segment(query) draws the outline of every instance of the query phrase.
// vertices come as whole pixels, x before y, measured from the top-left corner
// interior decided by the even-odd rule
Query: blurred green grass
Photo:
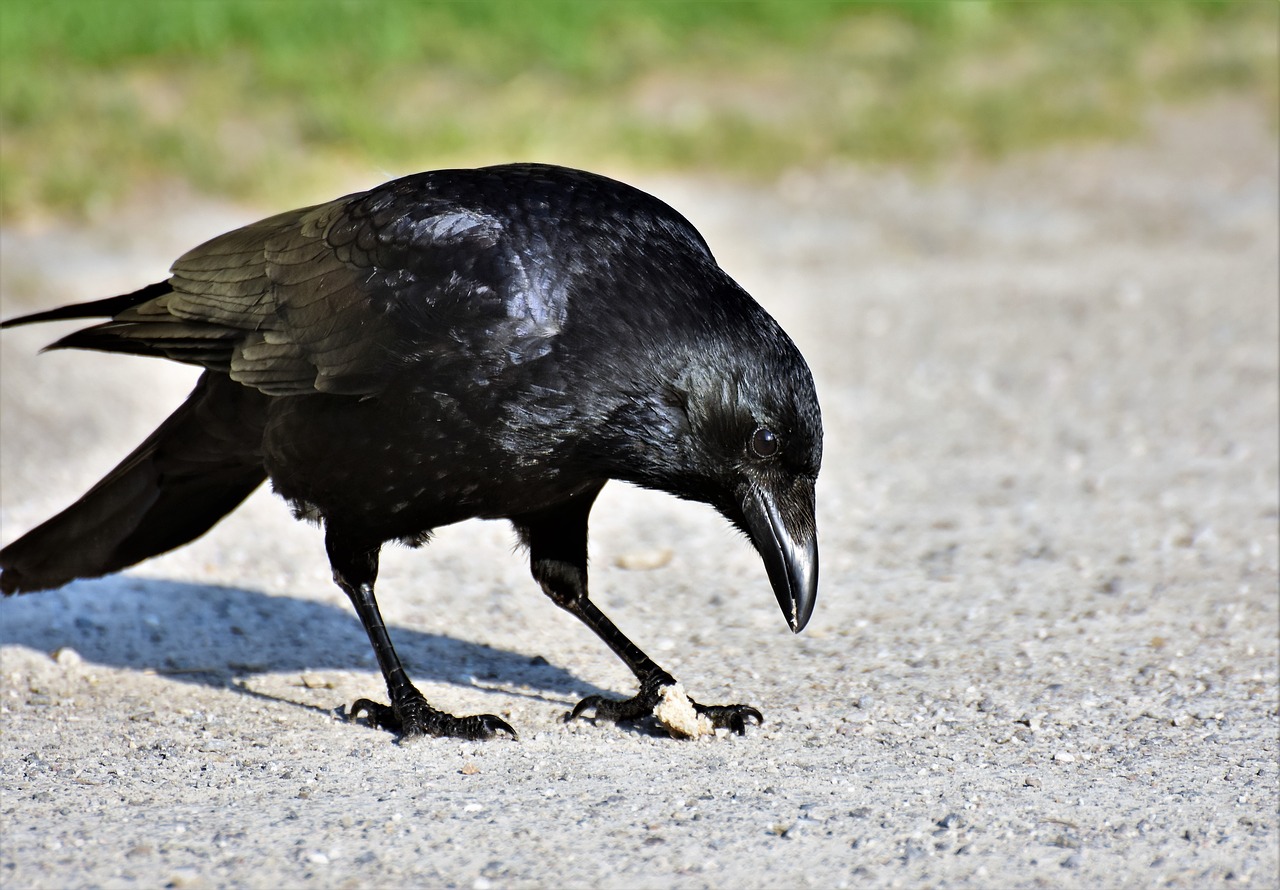
[[[0,211],[6,220],[42,213],[87,214],[144,187],[180,180],[212,193],[280,200],[351,168],[397,171],[522,159],[614,168],[711,170],[741,176],[771,176],[786,168],[847,161],[928,165],[953,157],[991,158],[1063,140],[1120,137],[1137,132],[1149,106],[1228,90],[1256,95],[1276,114],[1278,3],[1270,1],[848,3],[793,0],[778,2],[642,2],[567,0],[426,3],[323,0],[10,0],[0,5]]]

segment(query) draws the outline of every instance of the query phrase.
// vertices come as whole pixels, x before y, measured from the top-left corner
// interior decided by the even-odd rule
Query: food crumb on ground
[[[677,683],[663,688],[660,703],[654,708],[654,716],[663,727],[674,737],[695,739],[707,735],[714,735],[714,727],[710,719],[695,710],[681,683]]]

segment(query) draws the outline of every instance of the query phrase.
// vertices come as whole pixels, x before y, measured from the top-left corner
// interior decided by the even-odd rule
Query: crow
[[[754,706],[699,704],[609,620],[587,596],[588,513],[606,481],[614,479],[710,505],[750,538],[792,632],[804,628],[815,606],[818,570],[814,491],[823,449],[821,416],[811,373],[797,348],[775,321],[718,266],[701,234],[675,210],[647,193],[599,175],[550,165],[519,164],[419,173],[326,203],[276,215],[214,238],[177,259],[167,280],[132,293],[10,319],[2,327],[65,319],[108,319],[63,337],[50,346],[163,357],[205,369],[187,400],[129,456],[73,505],[0,550],[0,591],[9,596],[112,573],[191,541],[207,531],[267,479],[300,518],[320,523],[335,582],[349,597],[372,644],[389,692],[390,705],[360,698],[347,715],[407,737],[430,735],[478,739],[516,732],[495,714],[456,717],[432,707],[412,684],[394,649],[373,593],[382,545],[390,541],[423,545],[438,527],[473,518],[509,520],[529,553],[532,575],[552,601],[584,622],[634,672],[640,691],[629,699],[588,696],[569,713],[621,721],[646,718],[676,689],[703,724],[741,732],[764,719]]]

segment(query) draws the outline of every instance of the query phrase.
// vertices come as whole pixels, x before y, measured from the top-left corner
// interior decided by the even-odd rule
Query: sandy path
[[[643,183],[692,217],[728,269],[784,323],[812,362],[827,421],[827,454],[819,489],[823,584],[809,632],[788,634],[756,556],[707,509],[613,485],[597,510],[592,545],[595,596],[616,621],[705,701],[740,698],[760,706],[768,723],[747,736],[682,743],[634,729],[559,720],[581,694],[629,689],[629,675],[596,640],[539,595],[504,525],[471,523],[445,530],[425,552],[390,551],[379,586],[392,633],[428,698],[453,711],[504,713],[523,734],[520,743],[429,740],[407,745],[335,718],[334,709],[382,687],[358,623],[328,576],[319,535],[262,492],[200,543],[121,576],[0,603],[0,880],[7,886],[744,886],[1274,886],[1278,878],[1277,771],[1277,429],[1277,148],[1274,133],[1245,106],[1222,105],[1160,119],[1142,144],[1063,151],[986,170],[948,170],[921,182],[893,173],[794,177],[759,193],[678,179]],[[6,331],[1,354],[0,511],[5,542],[80,494],[177,404],[194,375],[157,361],[34,352],[55,329]],[[158,278],[182,249],[260,212],[177,202],[83,231],[1,232],[4,312],[115,293]]]

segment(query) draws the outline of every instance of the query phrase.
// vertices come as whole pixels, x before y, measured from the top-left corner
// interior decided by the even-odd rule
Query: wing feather
[[[479,377],[545,354],[564,321],[568,297],[564,282],[524,262],[512,228],[526,225],[504,190],[512,184],[503,175],[472,171],[446,171],[409,177],[327,203],[280,214],[214,238],[183,255],[173,264],[167,292],[123,309],[111,321],[75,333],[58,344],[164,356],[229,374],[235,380],[274,396],[311,393],[376,394],[410,364],[428,373],[442,363],[469,362]]]

